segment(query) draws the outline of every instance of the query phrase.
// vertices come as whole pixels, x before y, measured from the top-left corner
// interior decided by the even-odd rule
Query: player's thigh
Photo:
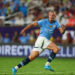
[[[56,53],[58,53],[59,49],[60,50],[56,44],[52,42],[46,47]]]
[[[32,60],[34,59],[39,55],[39,51],[32,51],[29,57],[31,61]]]

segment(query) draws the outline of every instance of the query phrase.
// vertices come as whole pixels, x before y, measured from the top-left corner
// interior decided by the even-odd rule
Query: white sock
[[[15,66],[15,69],[18,70],[20,68],[17,66]]]
[[[45,65],[47,66],[50,65],[50,62],[47,61]]]

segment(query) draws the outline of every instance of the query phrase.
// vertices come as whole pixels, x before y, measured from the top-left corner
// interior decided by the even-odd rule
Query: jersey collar
[[[49,17],[48,19],[49,23],[54,23],[55,21],[55,20],[52,22],[49,21]]]

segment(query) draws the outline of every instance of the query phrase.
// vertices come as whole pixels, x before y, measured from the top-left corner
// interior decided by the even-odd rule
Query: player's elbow
[[[53,52],[57,54],[59,52],[60,48],[56,47],[55,47],[53,51]]]
[[[38,25],[37,24],[36,22],[32,24],[32,28],[34,25],[34,27]]]

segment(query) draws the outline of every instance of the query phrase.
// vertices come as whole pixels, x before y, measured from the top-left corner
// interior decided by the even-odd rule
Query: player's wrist
[[[64,25],[62,25],[62,29],[65,30],[66,28],[66,26]]]
[[[65,25],[61,25],[62,29],[63,29],[63,33],[61,34],[64,34],[66,29],[66,26]]]

